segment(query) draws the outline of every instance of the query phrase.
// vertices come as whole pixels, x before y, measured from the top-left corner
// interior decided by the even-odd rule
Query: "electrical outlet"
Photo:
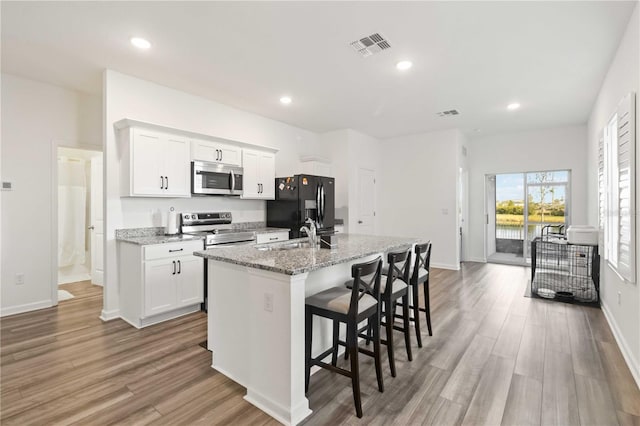
[[[18,285],[23,285],[24,283],[24,273],[17,273],[15,277],[15,284]]]
[[[274,302],[272,293],[265,293],[264,296],[264,310],[268,312],[273,312],[273,304]]]
[[[617,299],[618,305],[621,305],[621,292],[617,292]]]

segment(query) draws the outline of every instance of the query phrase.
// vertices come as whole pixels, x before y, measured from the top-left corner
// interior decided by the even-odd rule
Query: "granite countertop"
[[[164,227],[149,227],[147,228],[138,228],[120,229],[116,230],[116,240],[139,245],[146,245],[161,244],[177,242],[197,240],[204,240],[204,236],[197,236],[184,234],[168,235],[164,235]],[[233,229],[240,231],[248,231],[260,234],[282,232],[288,232],[289,228],[276,228],[264,226],[264,222],[250,222],[248,223],[241,223],[233,226]]]
[[[215,248],[194,252],[195,255],[208,259],[231,263],[280,273],[288,275],[296,275],[365,257],[370,255],[408,247],[420,240],[413,238],[391,237],[351,234],[339,234],[337,238],[337,247],[333,249],[323,249],[299,248],[284,250],[277,249],[299,241],[306,243],[307,239],[296,239],[278,243],[240,246],[224,248]],[[259,250],[269,246],[274,250]]]
[[[186,241],[195,241],[205,239],[201,236],[185,235],[181,234],[173,235],[164,235],[164,227],[151,227],[149,228],[141,228],[119,229],[115,231],[116,240],[118,241],[130,243],[138,245],[144,245],[161,244]]]
[[[161,244],[178,242],[204,240],[204,236],[198,236],[178,234],[179,235],[153,235],[149,236],[127,237],[116,237],[117,241],[125,242],[140,245],[146,245]]]

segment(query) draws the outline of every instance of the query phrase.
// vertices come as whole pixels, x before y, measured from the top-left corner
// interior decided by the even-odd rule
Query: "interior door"
[[[91,280],[92,284],[103,285],[104,275],[104,229],[103,206],[103,164],[102,153],[98,156],[91,158],[91,201],[90,211],[91,217],[90,222],[91,238]]]
[[[357,214],[356,233],[365,234],[375,234],[375,201],[376,197],[375,178],[375,171],[370,169],[360,168],[358,171],[358,209]]]
[[[487,259],[492,255],[496,253],[496,187],[495,183],[496,179],[495,175],[487,175],[485,187],[486,201],[485,217],[486,229],[485,239],[486,243],[486,253],[485,255]]]

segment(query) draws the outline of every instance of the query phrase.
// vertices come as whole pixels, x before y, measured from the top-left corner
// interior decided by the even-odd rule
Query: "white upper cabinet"
[[[191,160],[204,161],[214,163],[218,163],[241,166],[241,148],[226,144],[213,141],[203,140],[192,140],[191,145]]]
[[[140,197],[190,197],[190,146],[188,138],[156,131],[138,128],[128,128],[121,131],[122,153],[122,195]]]
[[[118,133],[121,167],[121,196],[126,197],[191,197],[191,162],[195,160],[244,167],[242,199],[275,199],[275,149],[215,137],[125,118],[113,124]]]
[[[241,198],[246,199],[260,199],[271,200],[275,199],[275,154],[265,151],[243,149],[242,154],[242,164],[244,172],[243,179],[243,193]]]
[[[318,176],[335,177],[332,166],[331,162],[327,159],[319,157],[306,156],[301,158],[301,173],[304,174],[314,175]]]

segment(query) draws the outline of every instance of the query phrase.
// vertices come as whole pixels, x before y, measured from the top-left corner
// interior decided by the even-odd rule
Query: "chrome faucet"
[[[313,247],[311,248],[315,248],[317,244],[317,233],[316,235],[317,230],[316,225],[314,220],[310,218],[308,218],[305,223],[309,223],[309,227],[305,226],[300,227],[300,232],[305,232],[308,238],[309,244]]]

